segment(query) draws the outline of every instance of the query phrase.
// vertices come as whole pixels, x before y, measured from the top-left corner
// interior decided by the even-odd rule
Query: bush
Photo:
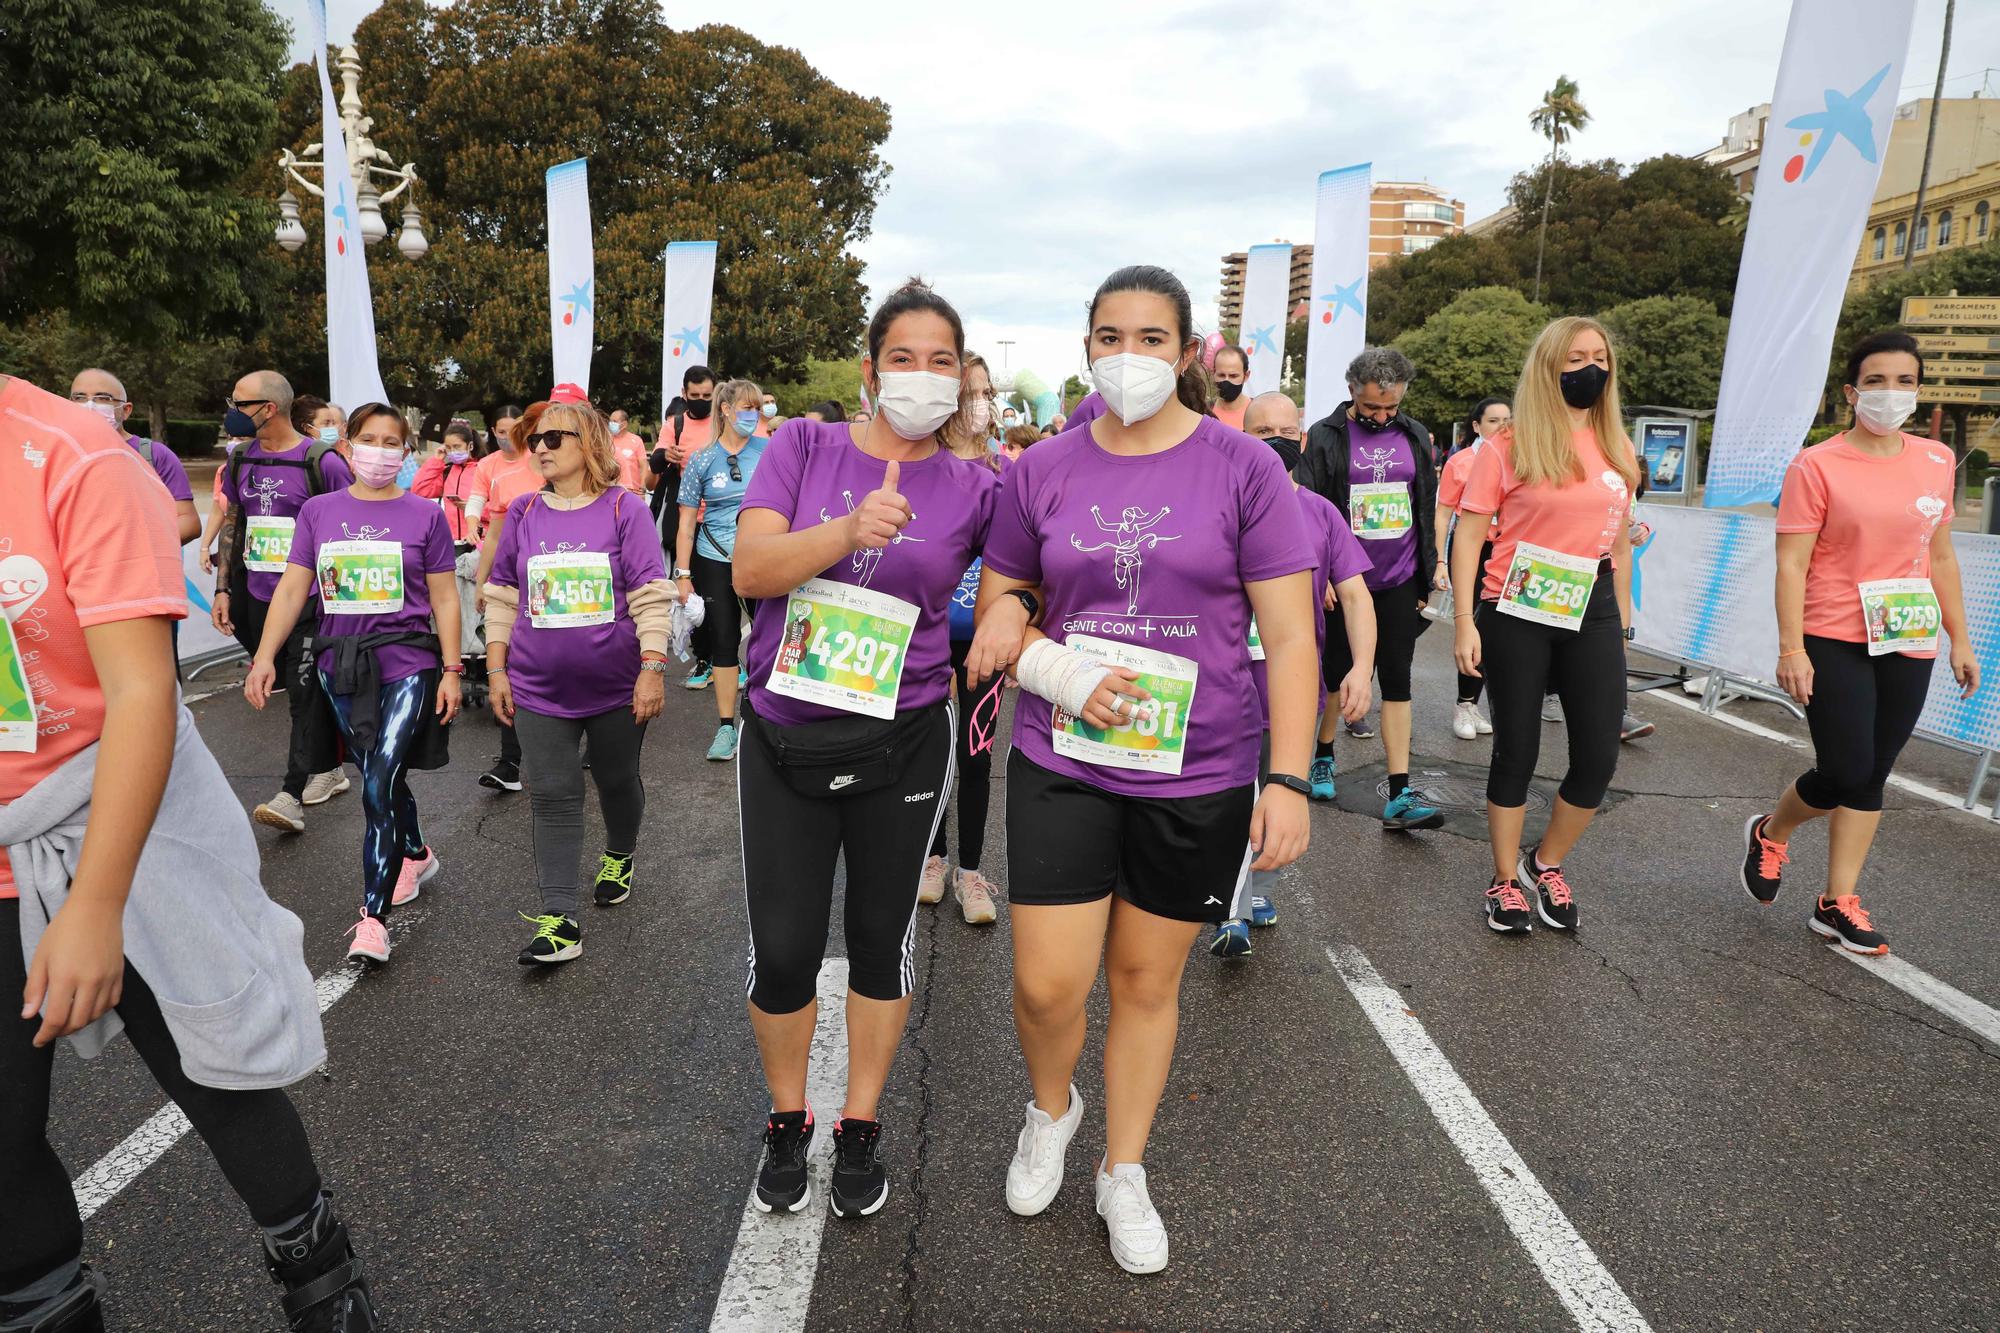
[[[168,419],[164,443],[178,456],[184,458],[204,458],[216,448],[220,439],[219,425],[215,419],[187,420]]]

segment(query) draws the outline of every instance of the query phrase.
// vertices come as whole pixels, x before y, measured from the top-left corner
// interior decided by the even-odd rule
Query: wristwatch
[[[1032,592],[1025,588],[1009,589],[1005,595],[1017,598],[1027,611],[1030,625],[1034,624],[1039,617],[1041,610],[1041,604]]]
[[[1628,642],[1635,641],[1636,630],[1636,626],[1626,626],[1622,632],[1623,638]]]
[[[1267,779],[1268,783],[1286,788],[1310,799],[1312,790],[1309,782],[1294,775],[1283,773],[1270,773]]]
[[[674,572],[673,576],[675,581],[679,581],[684,579],[691,580],[692,573],[691,569],[683,568],[677,568]]]

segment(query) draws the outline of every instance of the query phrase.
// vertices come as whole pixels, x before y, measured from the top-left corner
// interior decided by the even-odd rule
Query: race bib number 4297
[[[914,604],[868,589],[818,578],[806,582],[789,595],[783,634],[767,687],[775,693],[852,713],[887,719],[895,715],[905,661],[920,611]]]

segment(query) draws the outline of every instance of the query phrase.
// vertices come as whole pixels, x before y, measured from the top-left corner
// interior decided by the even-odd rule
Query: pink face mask
[[[402,466],[403,454],[400,449],[355,443],[352,447],[352,464],[355,475],[365,484],[374,488],[384,488],[393,483]]]

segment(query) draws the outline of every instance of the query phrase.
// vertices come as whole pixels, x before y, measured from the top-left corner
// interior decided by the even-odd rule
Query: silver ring
[[[1114,715],[1123,716],[1127,709],[1129,702],[1127,697],[1121,694],[1114,696],[1112,708]]]

